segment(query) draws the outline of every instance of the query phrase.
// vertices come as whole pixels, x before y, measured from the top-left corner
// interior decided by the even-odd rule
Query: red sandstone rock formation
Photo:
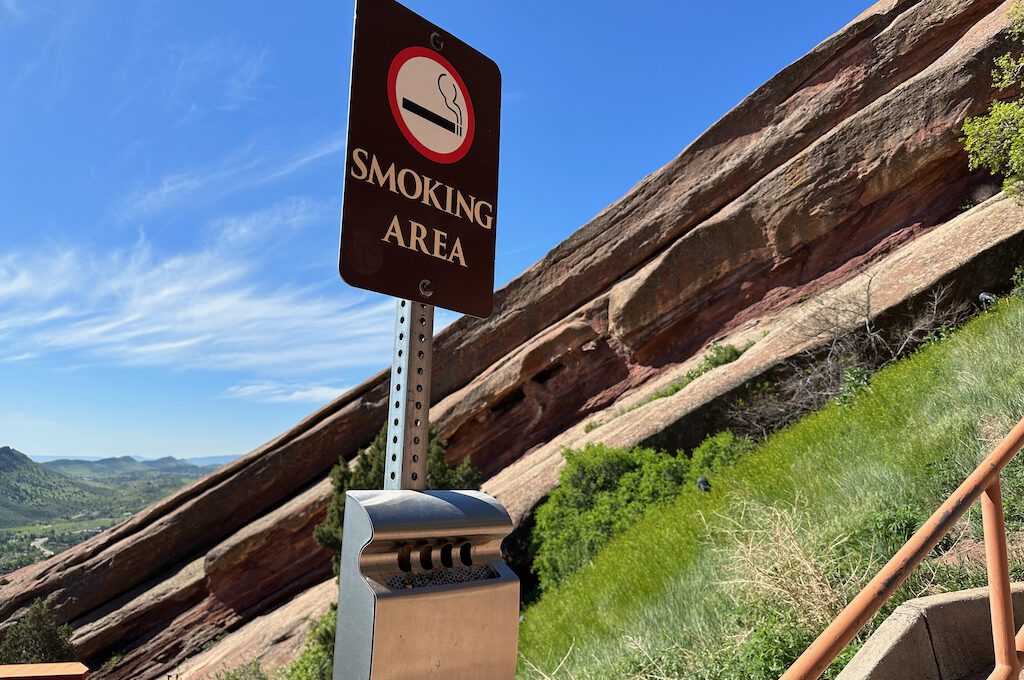
[[[993,57],[1008,50],[1006,4],[997,0],[884,0],[758,89],[664,168],[652,174],[497,294],[495,314],[487,320],[462,318],[437,337],[432,417],[448,441],[452,461],[468,456],[492,479],[486,486],[521,516],[554,484],[560,442],[579,439],[587,416],[607,417],[616,402],[636,399],[676,374],[708,341],[733,333],[759,338],[781,324],[798,303],[912,249],[987,179],[969,172],[958,139],[962,119],[984,111],[993,96],[989,78]],[[76,629],[76,641],[95,668],[116,652],[122,660],[95,678],[159,678],[172,671],[193,675],[248,656],[279,664],[287,655],[275,640],[300,640],[303,624],[315,611],[309,592],[328,593],[330,555],[316,547],[310,536],[331,491],[325,475],[339,456],[349,456],[373,438],[385,416],[386,375],[380,374],[243,458],[66,553],[13,573],[0,589],[0,620],[8,624],[39,596]],[[796,346],[778,340],[755,348],[724,382],[698,381],[676,396],[590,433],[624,443],[661,437],[667,446],[703,435],[700,407],[770,368]],[[965,272],[974,281],[1003,274],[1007,257],[995,258],[992,249],[1020,248],[1020,215],[1003,201],[986,237],[965,241],[964,252],[919,249],[952,264],[931,269],[935,281]],[[900,276],[890,273],[892,306],[914,298],[922,281],[915,280],[899,291]],[[203,647],[231,633],[210,651]]]

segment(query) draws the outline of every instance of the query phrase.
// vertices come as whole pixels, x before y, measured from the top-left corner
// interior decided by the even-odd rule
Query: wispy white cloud
[[[348,387],[336,387],[323,385],[274,382],[263,382],[232,386],[228,388],[227,393],[230,397],[269,403],[301,403],[324,404],[333,400],[349,389]]]
[[[239,245],[258,241],[274,234],[280,235],[292,233],[324,219],[328,214],[336,212],[338,208],[334,200],[329,204],[312,200],[306,197],[291,197],[264,210],[248,214],[225,217],[214,221],[211,226],[216,238],[229,245]]]
[[[32,352],[25,352],[17,355],[4,357],[0,358],[0,362],[1,361],[8,363],[13,363],[26,361],[37,357],[39,354]]]
[[[255,155],[255,145],[250,145],[211,168],[184,171],[167,175],[153,185],[134,192],[117,207],[116,214],[122,220],[138,219],[183,206],[194,207],[242,191],[256,188],[287,177],[327,158],[339,155],[344,147],[344,138],[339,134],[333,134],[315,142],[298,153],[276,158],[266,158]]]
[[[390,351],[393,305],[337,285],[307,286],[274,282],[261,267],[270,265],[252,253],[273,252],[273,240],[282,234],[274,225],[295,228],[308,222],[317,206],[306,199],[292,198],[254,214],[219,220],[219,236],[195,251],[158,254],[146,240],[113,252],[100,252],[81,247],[0,253],[0,334],[8,358],[64,354],[68,363],[240,371],[252,375],[254,385],[282,379],[305,381],[272,393],[240,392],[235,396],[283,400],[319,399],[329,389],[321,381],[352,369],[367,370],[384,366]],[[238,248],[240,238],[255,247]]]
[[[218,106],[222,110],[239,110],[243,105],[256,100],[255,92],[267,68],[269,51],[266,47],[257,53],[243,54],[236,70],[228,77],[225,88],[223,102]]]
[[[193,123],[213,111],[237,111],[258,100],[258,92],[265,87],[262,82],[268,70],[270,51],[266,46],[260,49],[232,40],[214,38],[198,44],[173,45],[169,47],[172,69],[168,91],[172,105],[183,113],[178,121],[179,125]]]

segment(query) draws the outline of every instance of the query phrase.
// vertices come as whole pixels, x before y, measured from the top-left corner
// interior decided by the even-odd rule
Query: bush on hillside
[[[1019,196],[1024,188],[1024,96],[1019,95],[1014,99],[1007,101],[996,101],[991,104],[988,112],[981,116],[967,118],[963,126],[963,143],[968,154],[970,170],[985,168],[994,175],[1003,176],[1003,187],[1008,194]],[[1011,90],[1024,84],[1024,57],[1014,53],[1009,53],[996,58],[993,74],[993,85],[998,90]],[[1024,2],[1017,0],[1010,11],[1012,37],[1019,43],[1024,41]]]
[[[532,538],[535,548],[534,571],[539,578],[542,590],[549,588],[586,564],[600,548],[612,538],[634,524],[656,503],[674,497],[701,474],[707,476],[735,462],[751,450],[754,445],[749,440],[724,432],[710,437],[694,450],[692,457],[675,456],[648,448],[621,449],[592,443],[581,450],[564,451],[567,464],[560,477],[560,484],[536,513],[536,525]]]
[[[336,606],[332,606],[326,613],[313,622],[307,634],[304,647],[299,657],[276,676],[277,680],[331,680],[332,676],[337,612]]]
[[[584,565],[613,536],[634,523],[653,502],[676,495],[689,477],[690,467],[688,459],[669,455],[649,448],[624,449],[607,447],[601,444],[590,444],[581,450],[568,450],[564,452],[567,464],[560,477],[560,484],[538,510],[533,539],[536,551],[533,569],[539,578],[542,589],[547,589]]]
[[[694,476],[709,476],[723,468],[731,465],[737,462],[754,448],[754,444],[749,438],[739,437],[728,431],[724,431],[706,438],[692,453],[690,466]]]
[[[672,396],[680,391],[698,378],[718,367],[732,362],[739,358],[752,344],[739,348],[729,344],[712,343],[707,352],[696,368],[690,370],[679,380],[654,393],[648,401],[660,399]]]
[[[1024,266],[1018,265],[1015,269],[1011,279],[1012,288],[1011,293],[1012,296],[1020,298],[1024,298]]]
[[[270,676],[264,671],[258,661],[252,661],[244,665],[234,669],[226,671],[218,671],[214,676],[214,680],[270,680]]]
[[[345,494],[348,489],[380,489],[383,485],[385,465],[387,430],[386,425],[369,446],[359,451],[353,465],[342,459],[330,472],[334,491],[325,519],[314,529],[314,536],[318,543],[334,553],[334,570],[337,575],[342,540]],[[427,489],[479,489],[480,474],[468,458],[457,466],[449,466],[445,460],[446,442],[431,429],[428,447],[427,474]]]
[[[0,645],[0,664],[19,664],[64,662],[76,660],[76,651],[71,642],[71,628],[67,625],[58,625],[53,615],[41,600],[35,600],[23,618],[7,631]]]

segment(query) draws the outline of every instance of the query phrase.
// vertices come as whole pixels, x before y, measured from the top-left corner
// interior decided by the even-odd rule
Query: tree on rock
[[[1014,100],[993,102],[985,115],[969,118],[965,122],[963,128],[964,136],[963,141],[969,157],[970,170],[985,168],[992,173],[1003,177],[1003,187],[1007,194],[1018,196],[1024,195],[1024,94],[1019,94]],[[1020,48],[1024,43],[1024,1],[1016,0],[1010,11],[1011,34],[1017,45],[1015,51],[996,58],[993,78],[994,88],[1009,91],[1020,90],[1024,82],[1024,60]]]
[[[6,632],[0,645],[0,664],[19,664],[64,662],[76,660],[76,651],[70,640],[72,631],[68,625],[59,626],[52,614],[42,601],[37,599],[33,603],[24,617]]]
[[[342,539],[343,520],[346,490],[379,489],[383,487],[387,433],[386,425],[369,446],[359,451],[353,463],[342,460],[332,468],[331,475],[334,492],[324,520],[314,529],[314,538],[322,545],[334,553],[334,570],[337,575]],[[446,442],[431,428],[428,446],[426,485],[428,489],[478,489],[480,484],[480,474],[467,457],[457,466],[449,466],[445,460]]]

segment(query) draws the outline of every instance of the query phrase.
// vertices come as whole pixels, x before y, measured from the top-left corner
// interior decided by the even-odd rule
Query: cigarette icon
[[[438,114],[407,98],[403,98],[402,103],[402,108],[414,114],[419,116],[432,123],[454,134],[459,134],[456,123]]]
[[[456,135],[461,137],[463,133],[462,108],[457,101],[459,89],[455,82],[451,82],[451,97],[447,95],[442,84],[449,74],[443,73],[438,77],[437,86],[445,105],[455,116],[455,122],[403,96],[402,108]]]

